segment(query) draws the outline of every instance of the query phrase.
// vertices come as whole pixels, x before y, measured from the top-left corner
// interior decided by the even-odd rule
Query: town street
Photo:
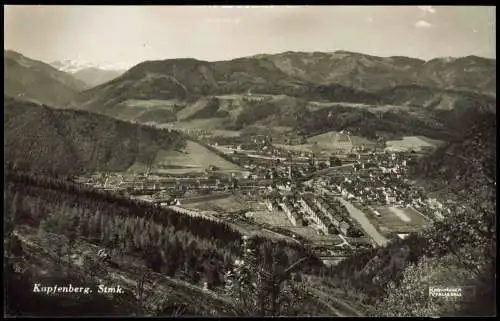
[[[368,219],[364,213],[355,207],[348,201],[340,197],[336,197],[337,201],[338,200],[344,205],[351,216],[353,218],[358,222],[368,236],[372,238],[378,246],[383,246],[389,241],[385,237],[378,232]]]

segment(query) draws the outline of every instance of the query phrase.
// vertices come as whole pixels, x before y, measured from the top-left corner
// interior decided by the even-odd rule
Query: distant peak
[[[7,49],[5,50],[4,51],[4,55],[7,56],[16,56],[25,57],[22,54],[16,51],[8,49]]]
[[[72,73],[87,69],[96,69],[110,71],[120,71],[129,69],[129,64],[119,63],[94,63],[78,60],[64,59],[62,60],[54,61],[50,64],[57,69],[67,72]]]
[[[350,54],[361,55],[363,54],[355,52],[344,50],[337,50],[335,51],[334,52],[334,53],[343,54]]]
[[[497,59],[494,59],[482,57],[475,55],[467,55],[469,56],[457,57],[449,57],[451,56],[445,57],[439,57],[429,60],[428,63],[433,62],[440,62],[449,63],[457,61],[494,61]]]

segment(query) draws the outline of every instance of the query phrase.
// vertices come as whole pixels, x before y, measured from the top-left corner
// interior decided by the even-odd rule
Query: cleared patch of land
[[[212,165],[216,166],[223,170],[239,170],[240,168],[217,155],[196,142],[188,141],[184,153],[181,153],[173,151],[159,152],[157,158],[157,162],[165,164],[199,167],[205,169]]]
[[[440,146],[444,144],[445,142],[440,140],[432,139],[428,137],[424,136],[417,136],[417,138],[431,145],[436,146]]]
[[[292,226],[291,222],[290,222],[286,216],[286,214],[280,211],[255,211],[251,213],[252,218],[259,224],[267,224],[278,227],[285,227],[287,228]]]
[[[159,165],[155,171],[163,173],[177,173],[198,172],[202,172],[209,168],[210,164],[218,167],[222,171],[233,171],[237,172],[242,170],[240,168],[224,159],[197,143],[192,141],[187,141],[187,146],[182,152],[169,150],[170,151],[160,150],[157,154],[153,162],[154,164]],[[141,171],[145,168],[145,164],[136,163],[128,169]],[[161,167],[162,164],[166,167]]]
[[[341,133],[334,131],[333,131],[310,137],[308,140],[309,143],[317,143],[321,145],[327,145],[334,148],[338,148],[345,145],[354,146],[359,146],[363,145],[370,146],[375,144],[375,143],[361,136],[349,135]]]
[[[359,146],[364,145],[368,147],[368,146],[372,146],[375,145],[375,142],[373,142],[365,138],[360,136],[350,135],[349,137],[353,146]]]
[[[404,139],[398,140],[393,140],[387,141],[387,146],[391,148],[402,149],[415,149],[417,150],[422,148],[431,147],[436,147],[439,143],[439,141],[434,141],[434,143],[430,143],[429,139],[422,139],[422,136],[406,136],[402,138]]]
[[[179,104],[180,104],[180,102],[176,100],[140,100],[130,99],[132,100],[127,100],[121,103],[122,104],[129,107],[133,107],[152,108],[159,108],[157,107],[166,108],[173,108],[174,105]]]
[[[183,120],[188,118],[192,116],[206,107],[209,101],[210,100],[203,98],[205,99],[200,99],[193,104],[188,105],[177,113],[177,117],[179,120]]]
[[[309,143],[328,144],[335,144],[339,141],[341,136],[346,136],[335,131],[330,131],[332,132],[329,132],[307,138]],[[347,140],[349,139],[344,139]]]

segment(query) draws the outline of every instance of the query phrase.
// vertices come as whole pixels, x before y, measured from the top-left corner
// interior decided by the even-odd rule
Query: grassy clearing
[[[430,138],[425,136],[416,136],[416,138],[417,138],[424,142],[434,146],[440,146],[445,143],[444,141],[433,139]]]
[[[375,145],[375,143],[365,138],[360,136],[350,135],[350,138],[353,146],[359,146],[363,145],[367,146],[371,146]]]
[[[335,131],[331,131],[331,132],[324,133],[319,135],[313,136],[307,139],[309,143],[328,144],[333,144],[337,142],[340,134]]]
[[[217,166],[222,170],[241,170],[237,166],[227,161],[195,142],[191,141],[187,141],[187,145],[184,152],[159,150],[155,162],[157,164],[162,164],[172,166],[182,166],[198,170],[199,171],[205,171],[211,165]],[[171,169],[177,172],[184,169]]]
[[[222,172],[238,172],[242,171],[239,167],[227,161],[195,142],[191,141],[187,141],[187,147],[182,152],[170,150],[160,150],[157,154],[154,160],[153,170],[158,172],[165,173],[180,174],[192,172],[204,172],[211,165],[218,166]],[[136,162],[127,170],[130,171],[142,172],[146,170],[146,165],[142,163]],[[173,168],[161,168],[162,164],[164,166],[170,166]]]
[[[252,216],[255,221],[259,224],[259,223],[263,223],[271,225],[277,227],[292,227],[291,223],[286,216],[286,214],[280,211],[255,211],[257,212],[252,212]]]
[[[433,144],[421,138],[423,136],[405,136],[400,140],[395,140],[387,141],[387,146],[390,147],[401,149],[418,149],[428,147],[435,147],[436,142]]]
[[[127,100],[121,103],[124,105],[128,107],[132,107],[151,108],[173,108],[175,104],[179,104],[179,101],[175,100],[137,100],[131,99],[133,100]]]
[[[206,107],[208,102],[208,99],[200,99],[193,104],[187,106],[181,110],[177,113],[178,120],[182,120],[186,119],[195,114],[199,111]]]

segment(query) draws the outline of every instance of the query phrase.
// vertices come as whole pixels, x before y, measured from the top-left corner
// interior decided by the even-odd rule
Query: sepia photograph
[[[4,317],[288,317],[496,317],[496,6],[162,5],[4,5]]]

